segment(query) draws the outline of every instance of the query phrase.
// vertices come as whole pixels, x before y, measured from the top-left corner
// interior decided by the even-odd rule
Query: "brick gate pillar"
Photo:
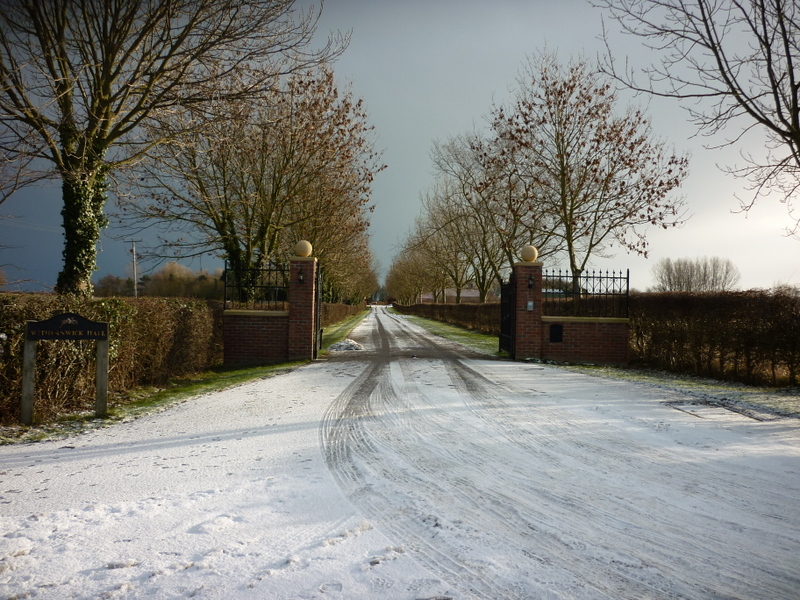
[[[523,261],[516,263],[513,267],[516,283],[515,318],[515,359],[520,360],[541,358],[542,348],[542,262],[537,262],[538,252],[533,246],[527,246],[522,249]]]
[[[310,256],[312,246],[307,242],[299,242],[296,248],[297,256],[290,258],[290,287],[289,291],[290,307],[288,330],[288,360],[300,360],[313,359],[315,355],[315,346],[317,339],[317,333],[315,329],[316,319],[316,309],[317,259]]]

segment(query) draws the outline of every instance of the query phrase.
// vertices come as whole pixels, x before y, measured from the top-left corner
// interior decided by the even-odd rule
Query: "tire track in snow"
[[[579,428],[565,420],[565,412],[558,407],[544,422],[545,427],[523,428],[515,426],[514,412],[503,415],[503,396],[495,395],[491,381],[464,364],[449,362],[446,366],[472,404],[492,410],[476,410],[476,414],[489,419],[526,453],[550,465],[559,464],[558,477],[551,478],[546,492],[537,490],[551,501],[550,512],[564,505],[569,506],[568,514],[561,514],[562,523],[568,525],[572,519],[575,530],[590,532],[598,522],[607,531],[635,530],[635,538],[628,536],[631,549],[640,560],[654,564],[687,564],[689,576],[684,578],[682,568],[669,575],[670,587],[682,580],[689,595],[703,591],[703,597],[716,597],[711,589],[704,589],[696,580],[697,565],[707,564],[736,585],[731,588],[747,587],[750,577],[769,580],[774,567],[769,559],[752,556],[748,568],[730,560],[737,553],[731,549],[739,545],[742,554],[752,553],[752,543],[742,522],[752,511],[769,521],[797,496],[798,488],[768,491],[777,487],[775,481],[762,478],[760,471],[723,468],[709,471],[700,461],[678,460],[674,453],[632,441],[614,433],[604,438],[602,445],[581,439]],[[681,515],[661,496],[671,497],[664,488],[676,485],[691,487],[713,508],[695,506],[692,519],[699,522],[704,535],[699,535],[682,525]],[[799,578],[790,576],[785,581],[765,586],[758,594],[780,598],[798,588]],[[562,485],[564,468],[580,472],[585,488],[592,490],[591,494],[583,493],[578,485],[566,488]],[[538,441],[554,429],[567,441],[543,453]],[[630,483],[624,488],[615,487],[607,476],[594,476],[593,471],[600,466],[613,471],[615,480],[621,475]],[[769,535],[791,545],[794,541],[776,523],[767,529]],[[733,515],[739,509],[741,519],[714,512],[721,506],[729,506]],[[735,490],[737,498],[730,497],[730,490]],[[764,534],[753,528],[753,535]]]
[[[729,520],[716,513],[726,505],[723,495],[730,491],[731,469],[710,470],[673,452],[633,440],[616,428],[601,432],[606,439],[581,435],[584,423],[558,405],[559,401],[493,381],[491,371],[504,363],[482,363],[486,376],[408,325],[405,320],[379,316],[372,334],[380,342],[373,362],[329,408],[320,431],[328,465],[346,495],[390,538],[405,543],[419,560],[468,597],[501,598],[745,598],[755,593],[762,598],[789,598],[800,586],[797,576],[774,572],[775,546],[784,547],[783,563],[799,545],[790,535],[799,529],[796,517],[784,533],[785,518],[771,527],[742,524],[742,511],[755,506],[759,489],[773,489],[775,483],[767,480],[747,486],[746,478],[733,479],[747,488]],[[696,514],[686,515],[673,506],[675,485],[695,486],[685,492],[697,497]],[[796,487],[760,496],[768,512],[780,513],[788,495],[800,491]],[[751,536],[774,535],[767,553],[751,547]],[[749,556],[746,561],[733,560],[739,551]]]
[[[628,434],[605,436],[600,445],[582,439],[579,428],[565,419],[565,412],[556,404],[543,428],[521,429],[522,434],[508,436],[528,454],[542,458],[540,440],[548,436],[566,438],[569,442],[558,445],[543,458],[548,465],[566,463],[586,481],[596,466],[612,464],[615,479],[622,475],[633,483],[624,488],[614,487],[608,477],[598,477],[591,494],[582,493],[575,485],[559,492],[536,490],[539,494],[549,495],[556,508],[561,504],[570,506],[569,514],[561,516],[566,524],[587,505],[593,508],[578,530],[592,530],[593,520],[614,522],[616,515],[636,513],[636,521],[621,520],[621,527],[637,530],[637,538],[646,538],[646,544],[637,551],[644,555],[655,550],[654,563],[683,563],[688,548],[696,548],[691,561],[693,565],[707,564],[733,583],[732,588],[749,586],[753,577],[771,582],[757,589],[760,596],[782,598],[800,587],[800,579],[792,573],[790,554],[784,554],[785,581],[773,582],[774,556],[754,551],[751,536],[772,538],[770,543],[797,547],[797,539],[780,527],[791,519],[797,532],[798,521],[785,515],[785,507],[797,503],[799,489],[761,476],[761,471],[736,465],[709,470],[702,462],[630,440]],[[475,414],[489,421],[491,425],[506,432],[516,421],[514,413],[496,419],[504,395],[497,396],[498,385],[458,360],[444,364],[464,397],[477,407]],[[692,491],[698,498],[692,516],[703,535],[697,536],[692,527],[681,527],[682,517],[662,496],[664,479]],[[746,524],[750,512],[757,514],[761,520],[758,528],[748,528]],[[738,554],[751,554],[751,564],[744,566],[733,559]],[[692,573],[686,585],[692,595],[697,591],[696,573]],[[549,484],[557,491],[563,478],[560,468],[556,477]],[[668,578],[681,581],[683,568]],[[643,464],[648,468],[645,476],[640,475]],[[690,565],[689,572],[697,571],[697,566]],[[610,487],[611,493],[597,493]],[[646,493],[636,496],[639,487]],[[522,365],[517,364],[509,368],[519,369]],[[496,364],[488,363],[491,370]],[[560,378],[570,375],[559,373]]]
[[[587,588],[571,597],[626,597],[648,597],[657,587],[661,597],[682,597],[680,593],[666,594],[673,585],[665,581],[640,580],[596,560],[582,558],[588,546],[575,532],[586,528],[585,518],[581,521],[583,503],[568,495],[560,495],[552,491],[553,481],[546,485],[528,467],[528,456],[517,448],[510,455],[507,449],[492,456],[491,447],[509,442],[507,436],[497,431],[492,419],[487,419],[484,410],[473,410],[468,416],[486,421],[490,433],[487,442],[468,444],[459,439],[449,439],[447,448],[454,448],[451,464],[463,464],[480,471],[481,461],[491,466],[483,470],[481,480],[450,479],[449,483],[458,493],[462,504],[458,512],[472,511],[473,518],[480,521],[490,517],[490,531],[500,533],[511,554],[535,559],[544,565],[570,564],[570,568],[557,574],[556,579],[560,588]],[[466,377],[461,363],[449,361],[444,363],[445,370],[463,398],[480,395],[482,391],[475,383],[480,380],[480,376]],[[475,425],[453,417],[452,413],[447,417],[456,431],[470,431]],[[520,456],[521,460],[509,460],[509,456]]]
[[[440,504],[449,504],[453,513],[466,517],[455,523],[484,522],[491,516],[490,530],[480,532],[481,546],[493,545],[486,537],[503,540],[507,547],[509,539],[522,536],[524,542],[527,531],[535,528],[522,518],[516,506],[521,500],[498,492],[487,492],[487,485],[477,486],[473,479],[445,476],[457,464],[471,464],[475,469],[476,457],[452,452],[446,448],[458,448],[458,440],[445,439],[446,445],[437,450],[438,455],[423,456],[405,441],[405,435],[415,436],[413,431],[391,436],[395,429],[391,424],[378,434],[383,440],[392,439],[376,452],[375,441],[378,436],[366,433],[365,421],[374,422],[376,417],[392,420],[391,415],[407,414],[412,407],[406,404],[398,411],[399,398],[413,395],[413,390],[407,385],[399,394],[386,385],[386,362],[380,361],[362,375],[332,406],[333,419],[325,419],[326,424],[336,423],[338,431],[334,433],[329,429],[323,436],[329,463],[349,496],[373,519],[377,519],[382,529],[408,541],[422,561],[443,570],[450,583],[485,598],[508,598],[527,597],[509,585],[503,587],[492,582],[494,566],[481,559],[471,559],[466,556],[467,546],[430,540],[430,530],[444,527],[435,513],[440,512]],[[376,474],[394,483],[390,493],[380,493],[374,489],[366,490],[358,485],[370,475],[375,479],[374,458],[392,455],[403,456],[406,469],[383,465]],[[518,564],[534,558],[544,565],[549,561],[524,548],[524,543],[511,552],[514,570],[518,570]],[[397,499],[410,494],[414,497],[414,490],[425,490],[428,496],[434,492],[435,502],[417,497],[414,509],[405,501],[394,507]],[[446,432],[438,429],[424,433],[429,437],[442,439],[451,437]],[[412,332],[405,332],[400,338],[406,337],[418,343],[427,341]],[[604,597],[620,597],[613,589],[602,591]],[[442,355],[442,349],[428,341],[428,348]],[[387,355],[388,341],[384,339],[382,355]],[[463,534],[454,536],[455,542],[465,542]],[[561,575],[557,583],[562,587],[567,584]],[[571,586],[583,585],[574,576]],[[596,588],[589,597],[600,597]],[[357,452],[361,461],[354,459],[352,452]],[[536,576],[530,573],[526,575],[535,581]]]
[[[408,520],[416,520],[418,515],[403,503],[396,504],[398,490],[402,493],[418,483],[400,469],[396,472],[393,466],[376,463],[374,457],[387,456],[385,442],[376,447],[377,439],[365,424],[374,423],[377,416],[371,402],[375,395],[384,397],[391,394],[389,356],[392,351],[392,344],[380,320],[376,328],[380,335],[376,360],[332,403],[323,419],[320,432],[322,445],[331,471],[346,494],[368,517],[381,525],[381,529],[396,539],[403,539],[429,569],[457,587],[486,598],[505,598],[502,590],[492,585],[483,576],[443,551],[419,533],[427,530],[427,526],[409,525]],[[380,477],[403,486],[401,490],[392,489],[386,494],[367,481],[374,480],[376,468]]]
[[[575,582],[611,580],[593,591],[589,597],[623,597],[624,592],[633,597],[647,597],[657,586],[664,597],[684,597],[680,594],[666,595],[663,591],[673,586],[668,582],[637,581],[629,576],[620,576],[616,570],[608,571],[605,565],[582,563],[576,551],[586,550],[586,543],[566,532],[585,529],[586,523],[575,523],[577,514],[581,514],[585,499],[555,493],[531,476],[526,464],[509,464],[507,452],[487,460],[486,447],[492,444],[465,444],[459,435],[449,437],[446,431],[432,431],[429,436],[449,439],[442,453],[450,455],[449,462],[437,464],[434,475],[445,478],[451,490],[448,498],[438,498],[451,506],[456,499],[463,502],[458,512],[473,512],[473,518],[479,521],[489,515],[492,519],[492,530],[501,530],[507,548],[511,540],[517,540],[514,554],[537,557],[526,548],[532,543],[527,531],[536,531],[541,545],[543,536],[548,539],[548,550],[542,554],[553,556],[561,554],[565,563],[572,563],[572,584],[592,588],[597,584],[581,584]],[[495,420],[487,417],[484,404],[494,384],[450,355],[446,350],[431,340],[413,331],[407,331],[403,320],[395,319],[402,329],[403,334],[429,346],[443,360],[442,365],[451,383],[442,382],[441,386],[454,387],[459,393],[461,399],[473,406],[469,416],[484,420],[491,429],[491,436],[497,436]],[[492,466],[483,472],[483,482],[478,486],[474,480],[448,479],[446,475],[453,465],[463,464],[480,471],[480,461],[487,461]],[[455,431],[469,431],[475,427],[450,413],[435,421],[450,421]],[[406,382],[413,379],[410,363],[400,361]],[[525,493],[510,496],[499,491],[511,486]],[[520,444],[518,435],[516,443],[529,451],[531,444]],[[407,385],[401,394],[414,395]],[[502,474],[498,479],[494,477],[499,466]],[[562,572],[560,586],[567,585]],[[414,461],[413,451],[407,460]],[[437,388],[433,395],[438,395],[441,388]],[[542,511],[541,506],[547,506],[547,512]]]

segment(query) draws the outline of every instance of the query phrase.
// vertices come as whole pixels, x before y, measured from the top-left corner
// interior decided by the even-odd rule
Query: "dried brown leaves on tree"
[[[457,261],[468,267],[464,273],[452,267],[447,274],[447,285],[475,285],[483,294],[495,283],[499,283],[518,259],[519,248],[530,243],[538,247],[541,259],[566,257],[573,275],[580,276],[593,256],[604,255],[613,244],[645,256],[648,250],[647,231],[650,227],[668,228],[681,225],[683,200],[673,195],[687,175],[689,161],[652,136],[649,120],[641,111],[631,108],[621,110],[609,80],[580,59],[562,67],[553,55],[544,54],[529,62],[520,79],[515,101],[509,107],[496,107],[490,112],[488,134],[475,133],[435,144],[432,155],[438,178],[423,207],[423,215],[390,276],[413,292],[415,283],[403,273],[420,268],[419,279],[435,269],[420,257],[424,248],[458,246],[438,262]]]
[[[129,223],[160,227],[164,233],[162,248],[174,256],[188,256],[215,251],[226,258],[231,268],[238,271],[280,262],[293,253],[294,244],[302,238],[311,241],[317,255],[336,278],[336,262],[369,251],[365,243],[373,177],[384,168],[372,142],[372,131],[362,102],[337,87],[332,70],[322,67],[287,77],[257,100],[216,103],[210,116],[189,128],[189,122],[199,119],[196,113],[188,110],[159,125],[158,137],[172,140],[151,151],[151,160],[141,166],[147,174],[138,181],[138,193],[122,203]]]
[[[516,190],[523,191],[513,198],[519,212],[531,211],[537,215],[539,228],[558,239],[567,256],[573,274],[580,275],[593,255],[602,253],[613,243],[633,252],[646,255],[648,248],[646,232],[650,226],[666,228],[682,223],[682,199],[672,196],[687,174],[688,158],[674,153],[652,135],[649,120],[641,111],[631,108],[619,111],[616,95],[609,82],[580,59],[563,68],[553,56],[543,55],[536,61],[531,61],[520,79],[517,99],[510,108],[499,107],[492,111],[492,136],[482,157],[489,175],[486,186],[494,186],[504,178],[517,180]]]

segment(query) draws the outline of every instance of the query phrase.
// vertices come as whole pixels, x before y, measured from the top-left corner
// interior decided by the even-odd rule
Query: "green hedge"
[[[20,294],[0,294],[0,423],[18,422],[21,393],[22,361],[25,322],[31,320],[41,321],[60,313],[73,312],[92,320],[109,323],[109,398],[142,385],[164,383],[171,378],[198,372],[222,363],[222,303],[211,301],[163,298],[109,298],[84,300],[52,295]],[[38,341],[34,409],[36,422],[51,420],[60,414],[92,408],[95,388],[94,341]]]
[[[348,317],[362,312],[367,307],[364,303],[352,305],[346,304],[323,303],[321,309],[321,325],[323,328],[333,324],[338,323]]]
[[[641,364],[672,371],[692,373],[759,384],[794,385],[800,383],[800,295],[795,290],[734,292],[717,294],[666,293],[660,294],[632,294],[630,304],[632,357]],[[73,312],[95,321],[109,322],[110,333],[109,390],[111,397],[143,385],[164,383],[173,378],[205,370],[222,363],[222,303],[212,301],[160,298],[114,298],[79,300],[53,295],[21,294],[0,294],[0,424],[19,421],[23,337],[26,320],[45,320],[58,313]],[[63,413],[91,409],[94,401],[94,342],[77,341],[38,341],[35,413],[36,421],[50,420]],[[462,326],[493,335],[498,335],[500,304],[424,304],[411,307],[395,306],[396,310]],[[321,315],[323,328],[361,311],[363,305],[324,304]]]
[[[417,304],[409,306],[394,304],[393,307],[398,313],[409,314],[463,327],[491,335],[499,335],[500,315],[500,303],[488,303],[486,304]]]
[[[44,321],[56,314],[71,312],[92,320],[109,323],[109,399],[141,386],[164,384],[172,378],[194,374],[222,364],[223,358],[222,333],[222,302],[216,301],[155,297],[78,299],[46,294],[0,294],[0,424],[18,423],[19,418],[25,321]],[[36,422],[50,421],[62,414],[93,409],[95,384],[95,343],[80,341],[38,341],[34,413]],[[321,320],[323,328],[363,311],[365,305],[322,304]]]
[[[755,290],[742,292],[712,293],[632,293],[630,305],[632,352],[642,364],[676,372],[690,373],[757,384],[796,385],[800,376],[800,294],[791,290],[766,291]]]
[[[632,361],[641,365],[675,372],[695,374],[748,383],[774,385],[797,385],[800,381],[800,292],[790,289],[716,293],[631,293],[629,307]],[[394,305],[397,311],[461,326],[493,335],[499,335],[500,305],[417,304],[412,306]]]

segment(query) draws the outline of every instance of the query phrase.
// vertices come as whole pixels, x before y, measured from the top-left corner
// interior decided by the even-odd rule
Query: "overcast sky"
[[[373,189],[372,248],[385,274],[397,249],[419,213],[420,197],[432,184],[433,174],[430,158],[432,142],[482,128],[493,105],[508,103],[518,74],[526,58],[545,48],[558,54],[562,61],[583,54],[592,59],[604,48],[598,38],[602,25],[602,12],[579,0],[326,0],[320,27],[322,33],[332,30],[352,31],[350,47],[333,66],[340,83],[350,83],[356,96],[363,98],[377,132],[377,143],[389,168],[377,177]],[[783,283],[800,284],[800,242],[782,234],[790,222],[784,204],[765,198],[748,214],[737,214],[738,198],[749,199],[746,183],[721,172],[716,164],[733,164],[738,160],[737,150],[704,150],[705,139],[692,138],[694,131],[681,107],[668,101],[652,101],[647,105],[656,132],[681,151],[691,152],[690,174],[681,192],[686,198],[690,219],[682,229],[652,230],[648,238],[652,246],[648,260],[617,249],[614,258],[593,260],[589,268],[631,269],[632,286],[643,289],[651,284],[650,268],[660,258],[718,256],[731,259],[741,272],[742,288],[767,287]],[[0,215],[15,215],[30,228],[11,227],[8,220],[0,219],[0,244],[14,244],[17,249],[0,251],[0,264],[18,266],[20,270],[4,267],[9,279],[30,278],[46,288],[53,285],[61,264],[60,206],[57,191],[37,190],[18,195],[0,206]],[[104,238],[101,248],[97,278],[109,273],[124,276],[130,260],[130,243]],[[641,60],[650,55],[638,39],[614,35],[612,42],[617,59]],[[761,140],[754,135],[746,139],[747,150],[758,149]],[[646,101],[623,95],[624,100],[642,104]],[[209,259],[202,265],[195,261],[192,268],[213,266]],[[297,6],[311,6],[311,0],[304,0]],[[615,24],[607,21],[607,27],[615,33]]]

